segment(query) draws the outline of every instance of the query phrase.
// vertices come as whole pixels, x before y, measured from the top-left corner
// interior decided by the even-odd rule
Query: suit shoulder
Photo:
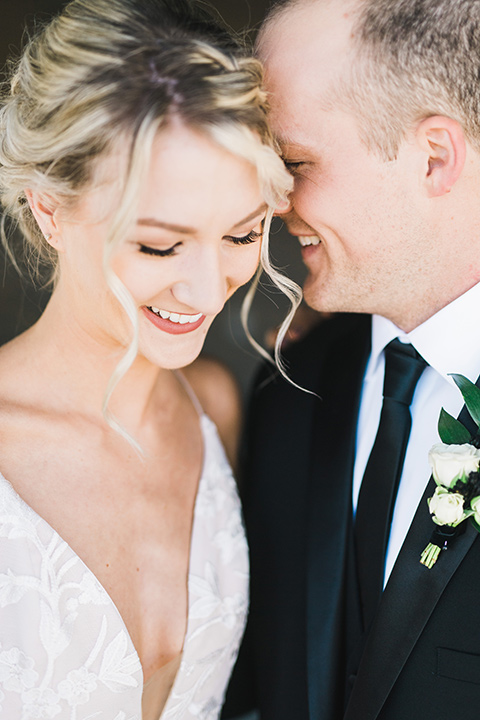
[[[289,378],[295,383],[307,389],[312,389],[312,384],[318,376],[326,359],[333,353],[348,352],[348,347],[353,343],[367,344],[370,338],[371,316],[360,314],[343,314],[338,313],[320,322],[313,328],[300,340],[289,346],[286,351],[282,353]],[[264,366],[259,373],[254,387],[259,388],[271,386],[277,388],[288,384],[272,366]]]
[[[347,341],[357,341],[358,338],[369,334],[371,325],[371,317],[367,315],[338,313],[320,321],[304,338],[290,346],[285,353],[286,360],[293,364],[303,364],[310,356],[317,360],[339,343],[343,344]]]

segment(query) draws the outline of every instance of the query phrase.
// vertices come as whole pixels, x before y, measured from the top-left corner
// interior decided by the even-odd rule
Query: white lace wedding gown
[[[92,573],[62,538],[16,494],[9,482],[0,476],[0,720],[25,720],[33,718],[55,718],[59,720],[140,720],[142,716],[143,675],[138,655],[116,606]],[[188,621],[181,661],[160,720],[213,720],[218,718],[227,683],[244,629],[248,599],[248,553],[235,483],[214,425],[203,413],[200,418],[204,442],[204,464],[195,504],[188,582]]]

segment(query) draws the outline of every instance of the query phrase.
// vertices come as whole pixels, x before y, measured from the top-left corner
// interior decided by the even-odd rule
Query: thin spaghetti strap
[[[173,371],[176,377],[185,390],[189,397],[199,416],[201,417],[205,414],[202,406],[198,398],[190,384],[187,380],[185,376],[179,369]]]

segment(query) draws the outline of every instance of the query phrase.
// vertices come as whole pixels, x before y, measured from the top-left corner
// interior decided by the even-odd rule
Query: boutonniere
[[[438,426],[439,435],[442,442],[434,445],[429,452],[429,460],[434,480],[437,486],[434,495],[428,499],[428,506],[435,526],[429,543],[422,554],[420,562],[430,569],[438,559],[441,550],[446,550],[449,543],[466,529],[464,523],[468,518],[480,533],[480,431],[480,388],[461,375],[452,375],[463,396],[465,404],[477,428],[477,432],[473,437],[461,422],[442,409],[440,415]]]

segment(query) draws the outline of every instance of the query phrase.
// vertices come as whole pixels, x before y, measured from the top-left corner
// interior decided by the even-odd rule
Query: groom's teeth
[[[198,321],[202,316],[202,312],[195,315],[188,315],[176,313],[172,313],[152,306],[149,308],[156,314],[162,318],[167,319],[174,323],[183,324],[192,323],[192,324]]]
[[[304,247],[308,246],[313,245],[315,246],[320,244],[320,238],[317,236],[299,236],[298,238],[301,245]]]

